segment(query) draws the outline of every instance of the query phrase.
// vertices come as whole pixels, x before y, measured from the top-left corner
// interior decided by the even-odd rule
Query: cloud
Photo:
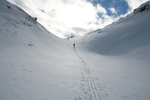
[[[99,4],[97,4],[97,12],[99,13],[106,14],[107,13],[106,9]]]
[[[88,2],[85,0],[37,0],[21,0],[23,1],[17,0],[7,0],[17,5],[22,8],[31,15],[37,17],[39,22],[50,31],[56,35],[62,37],[63,37],[63,34],[66,34],[75,33],[75,30],[72,29],[72,27],[78,27],[85,28],[88,23],[91,22],[96,22],[97,20],[98,15],[97,14],[97,9],[91,4],[93,3]],[[83,34],[83,31],[82,33],[79,34]]]
[[[116,12],[115,8],[112,7],[108,9],[112,12],[110,13],[117,14],[117,10]]]
[[[77,32],[84,32],[88,30],[81,28],[77,27],[73,27],[72,29]]]
[[[67,36],[69,36],[69,34],[76,34],[77,36],[81,36],[91,31],[95,30],[99,28],[102,28],[116,20],[118,17],[116,18],[112,16],[108,16],[107,14],[107,10],[100,4],[95,5],[95,6],[90,2],[86,0],[7,0],[17,5],[23,9],[32,16],[37,17],[39,22],[47,29],[54,34],[58,36],[63,38]],[[115,9],[114,12],[112,9],[113,13],[115,13]]]

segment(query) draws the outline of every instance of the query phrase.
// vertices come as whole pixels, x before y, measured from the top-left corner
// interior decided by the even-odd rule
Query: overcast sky
[[[132,11],[143,3],[149,0],[6,0],[20,7],[32,16],[37,17],[39,22],[47,29],[54,34],[62,38],[68,37],[68,36],[72,35],[81,36],[89,32],[97,29],[102,28],[123,16]]]

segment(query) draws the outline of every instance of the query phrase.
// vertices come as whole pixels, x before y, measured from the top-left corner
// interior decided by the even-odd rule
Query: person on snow
[[[75,42],[73,45],[75,51]]]

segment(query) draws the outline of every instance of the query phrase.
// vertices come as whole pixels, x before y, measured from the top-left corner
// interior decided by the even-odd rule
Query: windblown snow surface
[[[32,17],[16,6],[9,3],[4,0],[1,0],[0,3],[0,100],[149,100],[150,98],[150,51],[150,8],[149,10],[150,1],[142,5],[133,12],[126,17],[121,19],[102,29],[97,30],[90,33],[82,37],[77,38],[67,41],[61,39],[53,35],[41,26],[36,20],[36,18]],[[77,44],[75,50],[72,45],[73,43]]]

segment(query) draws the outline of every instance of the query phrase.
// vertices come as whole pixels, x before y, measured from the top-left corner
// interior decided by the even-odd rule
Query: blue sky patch
[[[95,6],[98,4],[102,4],[100,5],[105,8],[107,12],[107,15],[112,16],[113,15],[114,16],[118,16],[122,14],[126,14],[129,8],[129,7],[126,1],[124,0],[106,0],[108,1],[104,0],[92,0],[94,1],[88,0],[90,2]],[[117,10],[117,15],[112,13],[112,12],[108,9],[112,7],[115,8],[116,12]],[[100,16],[101,18],[101,14],[97,14]]]

